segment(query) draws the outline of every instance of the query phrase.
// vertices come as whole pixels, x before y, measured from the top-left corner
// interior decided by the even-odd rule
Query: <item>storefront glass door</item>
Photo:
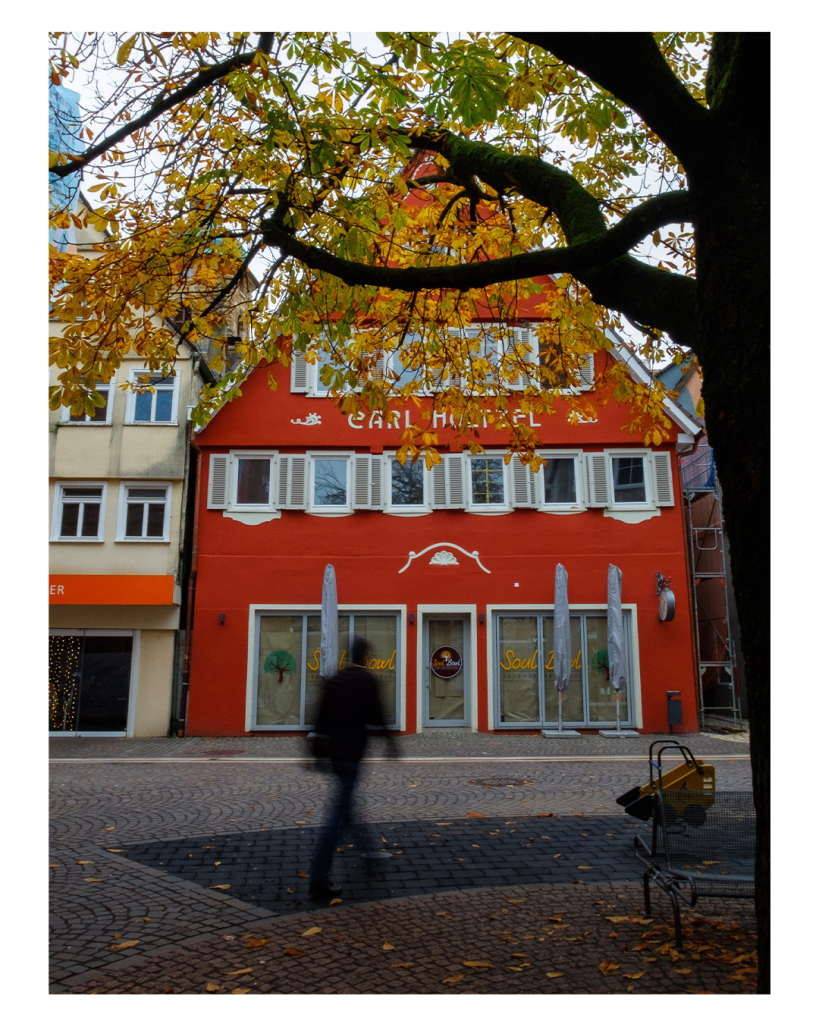
[[[133,641],[131,635],[55,635],[49,637],[49,727],[51,732],[125,733],[127,728]]]
[[[467,681],[469,677],[468,654],[470,637],[468,617],[463,615],[426,615],[424,619],[424,663],[424,725],[429,727],[442,726],[466,726],[468,719],[468,692]]]

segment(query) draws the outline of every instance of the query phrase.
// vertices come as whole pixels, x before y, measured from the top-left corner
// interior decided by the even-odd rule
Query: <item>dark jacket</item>
[[[330,736],[329,754],[332,761],[358,763],[364,754],[369,734],[376,732],[386,735],[391,745],[395,742],[386,731],[386,724],[379,696],[377,680],[371,672],[362,666],[349,665],[325,682],[319,714],[314,729],[315,734]]]

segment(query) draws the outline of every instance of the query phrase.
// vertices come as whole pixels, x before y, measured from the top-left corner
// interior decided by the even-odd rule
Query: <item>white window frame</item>
[[[310,453],[308,469],[308,489],[306,497],[306,510],[312,514],[329,515],[349,514],[353,512],[353,496],[352,463],[354,453],[331,451],[325,452],[315,451]],[[346,475],[346,503],[342,505],[323,505],[315,503],[314,498],[317,464],[321,461],[336,461],[345,463]]]
[[[612,450],[606,450],[607,457],[607,471],[609,490],[609,508],[618,511],[624,511],[652,509],[656,507],[655,501],[651,455],[651,451],[638,451],[634,449]],[[645,501],[616,501],[614,466],[614,460],[620,458],[641,459],[643,464],[645,496]]]
[[[419,458],[416,464],[421,466],[423,489],[423,499],[421,503],[412,505],[394,504],[392,500],[392,465],[398,461],[394,453],[386,453],[384,457],[384,511],[391,514],[410,516],[415,515],[425,515],[431,511],[430,485],[430,474],[426,469],[423,458]],[[409,455],[407,461],[410,462]]]
[[[545,478],[546,466],[541,466],[540,471],[535,475],[537,492],[538,509],[548,512],[571,511],[581,511],[586,509],[586,501],[584,481],[581,467],[583,452],[579,449],[549,449],[547,450],[538,450],[536,454],[547,462],[553,459],[572,459],[574,468],[576,502],[547,502],[545,495]]]
[[[51,541],[62,543],[102,543],[104,540],[107,491],[107,482],[96,480],[67,480],[55,482],[54,502],[52,518]],[[102,488],[99,502],[92,500],[92,504],[99,504],[100,509],[97,535],[93,537],[75,536],[61,536],[62,514],[64,504],[63,495],[65,488],[96,487]],[[78,528],[81,528],[82,513],[78,522]]]
[[[162,378],[161,391],[172,390],[172,398],[171,419],[158,421],[153,418],[156,406],[156,389],[151,395],[151,420],[135,420],[136,402],[139,396],[136,392],[129,390],[127,395],[125,425],[148,426],[178,426],[178,411],[180,384],[180,376],[177,374],[171,377]],[[134,383],[143,377],[159,377],[159,371],[152,371],[145,368],[137,369],[131,368],[129,372],[129,382]]]
[[[513,507],[509,467],[504,460],[505,452],[494,452],[490,450],[480,455],[464,455],[466,470],[466,510],[475,513],[494,513],[511,511]],[[503,477],[504,499],[503,503],[476,503],[473,499],[472,476],[472,465],[479,461],[486,461],[490,459],[499,460]]]
[[[85,427],[101,427],[112,426],[112,411],[115,389],[115,384],[113,380],[107,383],[101,383],[96,386],[99,393],[105,392],[107,396],[106,409],[106,416],[104,420],[92,421],[84,414],[83,419],[71,419],[70,407],[61,406],[60,417],[62,425]]]
[[[268,451],[263,452],[256,450],[235,450],[230,453],[229,468],[230,481],[228,509],[242,512],[259,511],[271,511],[277,507],[274,495],[277,483],[277,453]],[[238,498],[238,460],[268,461],[270,465],[268,503],[239,503]]]
[[[172,495],[172,485],[168,482],[133,479],[120,482],[119,500],[117,522],[117,542],[142,544],[149,543],[169,543]],[[154,490],[165,489],[164,503],[165,507],[165,512],[162,537],[140,537],[126,536],[127,510],[129,502],[127,493],[128,489],[141,490],[150,489]]]

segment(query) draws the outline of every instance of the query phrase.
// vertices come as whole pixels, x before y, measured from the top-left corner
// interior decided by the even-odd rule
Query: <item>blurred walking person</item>
[[[366,667],[370,654],[370,646],[364,637],[355,637],[352,646],[352,661],[325,683],[319,714],[314,729],[316,736],[326,737],[326,747],[331,765],[335,789],[326,819],[320,831],[310,870],[309,897],[315,899],[338,896],[342,890],[329,879],[333,853],[351,819],[355,787],[358,778],[360,762],[364,754],[370,734],[382,735],[386,738],[388,756],[395,757],[398,753],[396,741],[387,730],[376,678]]]

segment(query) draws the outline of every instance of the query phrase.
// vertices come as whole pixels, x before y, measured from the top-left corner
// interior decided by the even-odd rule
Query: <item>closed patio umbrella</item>
[[[553,656],[555,688],[558,694],[558,732],[543,730],[542,734],[550,736],[578,736],[578,732],[574,730],[564,730],[562,722],[562,708],[563,694],[569,684],[572,657],[570,627],[570,616],[567,585],[568,581],[568,572],[562,564],[558,563],[555,570],[554,627],[554,652]]]
[[[322,592],[320,635],[320,652],[319,669],[320,675],[324,681],[338,670],[338,622],[337,591],[335,571],[333,565],[329,564],[325,567]]]
[[[638,734],[632,731],[625,732],[621,730],[620,691],[626,684],[626,669],[622,607],[622,571],[612,563],[608,565],[607,621],[608,666],[611,686],[615,692],[616,714],[616,732],[609,730],[601,730],[599,734],[610,736],[633,736]]]

